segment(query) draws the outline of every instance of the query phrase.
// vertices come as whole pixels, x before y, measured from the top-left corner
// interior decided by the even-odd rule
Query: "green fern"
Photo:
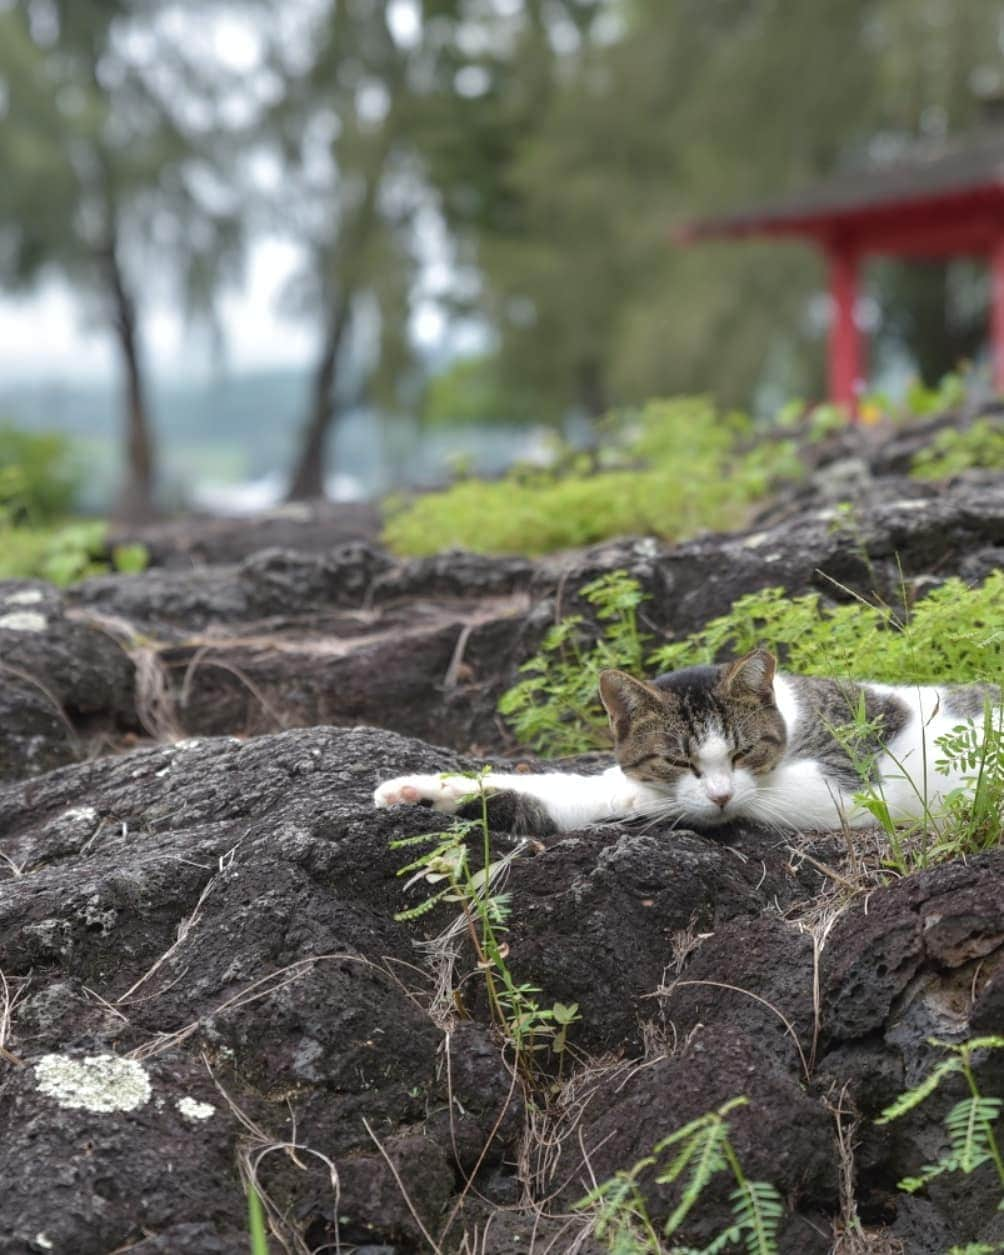
[[[973,1069],[973,1057],[976,1053],[1004,1048],[1004,1036],[987,1036],[953,1044],[932,1038],[928,1043],[948,1051],[948,1055],[919,1084],[900,1096],[882,1112],[875,1122],[884,1125],[919,1107],[949,1076],[962,1074],[970,1095],[954,1105],[944,1119],[950,1148],[933,1164],[925,1165],[917,1176],[902,1178],[899,1188],[911,1193],[917,1192],[938,1176],[956,1172],[968,1174],[987,1163],[993,1163],[1000,1181],[1002,1194],[997,1210],[1004,1210],[1004,1161],[994,1127],[1001,1112],[1002,1100],[994,1096],[985,1096],[980,1093]]]
[[[612,1255],[715,1255],[740,1244],[747,1255],[777,1255],[777,1233],[784,1214],[783,1202],[775,1188],[767,1182],[749,1181],[729,1140],[728,1113],[749,1101],[740,1096],[682,1126],[657,1144],[652,1154],[598,1186],[575,1205],[577,1210],[592,1209],[594,1234],[605,1242]],[[732,1222],[706,1246],[699,1249],[674,1243],[667,1248],[663,1240],[673,1238],[702,1197],[710,1182],[720,1174],[731,1175],[736,1185],[730,1195]],[[683,1183],[681,1199],[659,1232],[650,1218],[639,1178],[656,1167],[655,1184]],[[674,1152],[670,1160],[660,1162],[670,1149]]]
[[[992,1125],[1000,1113],[1001,1099],[994,1097],[975,1097],[971,1096],[957,1103],[945,1117],[945,1124],[960,1171],[970,1173],[982,1164],[993,1159],[994,1151]]]
[[[498,708],[509,720],[520,741],[550,756],[568,755],[610,746],[604,711],[598,697],[598,676],[603,669],[620,666],[635,671],[642,670],[649,637],[638,629],[637,609],[646,596],[625,570],[615,570],[582,587],[581,594],[595,609],[596,619],[605,627],[600,639],[590,644],[582,615],[568,616],[548,631],[538,653],[519,669],[528,676],[503,695]]]

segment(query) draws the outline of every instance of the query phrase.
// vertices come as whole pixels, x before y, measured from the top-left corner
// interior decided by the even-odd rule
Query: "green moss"
[[[973,468],[1004,470],[1004,428],[998,420],[983,417],[964,429],[948,428],[938,434],[930,448],[922,450],[915,455],[911,467],[911,474],[914,478],[931,480],[947,478],[962,471]]]
[[[775,481],[800,477],[802,470],[792,441],[772,441],[748,449],[752,426],[742,415],[720,415],[705,398],[651,402],[640,411],[606,421],[605,443],[592,458],[572,458],[564,468],[548,471],[519,468],[500,481],[465,480],[442,492],[429,494],[390,513],[383,540],[399,554],[427,555],[455,546],[478,552],[515,552],[535,554],[592,544],[617,535],[647,534],[676,539],[705,530],[727,530],[743,524],[750,503],[764,496]]]

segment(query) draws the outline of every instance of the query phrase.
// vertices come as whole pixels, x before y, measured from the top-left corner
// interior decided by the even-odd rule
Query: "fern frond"
[[[957,1171],[959,1167],[958,1161],[954,1155],[948,1155],[939,1160],[936,1164],[923,1166],[920,1175],[912,1177],[905,1177],[897,1183],[897,1187],[905,1192],[914,1193],[923,1188],[932,1180],[945,1173]]]
[[[1001,1098],[982,1097],[968,1097],[955,1105],[944,1119],[960,1171],[967,1174],[992,1157],[993,1153],[990,1142],[991,1126],[1001,1112]]]
[[[736,1225],[747,1234],[746,1248],[749,1255],[777,1255],[777,1231],[784,1213],[783,1203],[776,1189],[767,1182],[743,1180],[731,1195]]]
[[[443,889],[416,906],[394,914],[393,919],[397,922],[409,922],[424,916],[434,908],[451,890]]]
[[[444,834],[440,833],[425,833],[407,837],[399,838],[389,841],[388,846],[389,849],[396,849],[423,844],[429,844],[441,840]]]
[[[879,1125],[887,1123],[905,1114],[916,1107],[935,1091],[945,1077],[960,1071],[962,1067],[962,1060],[957,1056],[953,1056],[937,1064],[927,1077],[912,1089],[898,1096],[894,1102],[885,1108],[874,1122]]]
[[[711,1178],[728,1166],[721,1147],[727,1137],[728,1127],[721,1119],[717,1119],[694,1136],[694,1153],[688,1153],[687,1158],[694,1158],[695,1162],[679,1203],[666,1221],[663,1232],[667,1237],[676,1231],[693,1208]],[[686,1165],[680,1164],[680,1171]]]

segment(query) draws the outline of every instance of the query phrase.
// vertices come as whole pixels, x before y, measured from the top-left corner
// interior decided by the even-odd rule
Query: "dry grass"
[[[145,635],[125,618],[92,610],[71,608],[66,611],[67,618],[104,633],[124,652],[134,666],[134,698],[138,718],[145,731],[158,743],[169,743],[183,738],[185,733],[178,717],[166,669],[159,657],[161,644]]]
[[[677,988],[703,986],[721,989],[740,994],[751,999],[768,1009],[780,1020],[795,1046],[806,1080],[811,1080],[811,1067],[792,1023],[777,1006],[752,991],[728,983],[708,980],[674,980],[670,985],[659,987],[646,997],[669,998]]]
[[[340,1198],[340,1181],[336,1165],[326,1154],[297,1141],[295,1117],[290,1111],[294,1135],[289,1139],[274,1138],[244,1111],[228,1092],[213,1072],[207,1056],[203,1053],[202,1058],[213,1083],[245,1134],[238,1144],[238,1166],[246,1195],[252,1188],[261,1201],[271,1235],[288,1255],[314,1255],[297,1228],[290,1224],[261,1182],[260,1171],[263,1160],[274,1153],[283,1153],[299,1171],[310,1171],[302,1157],[311,1157],[327,1168],[332,1194],[332,1215],[335,1241],[332,1249],[339,1255],[342,1249],[337,1234],[337,1221]]]
[[[27,990],[29,982],[29,978],[20,978],[15,983],[9,980],[4,972],[0,970],[0,1058],[17,1067],[25,1067],[25,1061],[9,1048],[8,1043],[11,1039],[14,1009]]]
[[[856,1199],[857,1170],[855,1157],[856,1137],[861,1118],[849,1098],[846,1084],[835,1101],[823,1100],[835,1123],[835,1140],[838,1166],[839,1214],[834,1218],[832,1255],[904,1255],[905,1247],[900,1239],[882,1229],[868,1230],[863,1227],[858,1215]]]

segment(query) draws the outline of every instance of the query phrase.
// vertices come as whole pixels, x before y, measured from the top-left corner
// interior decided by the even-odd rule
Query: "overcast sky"
[[[54,278],[29,295],[0,297],[0,384],[23,380],[62,378],[107,379],[117,374],[117,356],[110,332],[79,307],[66,284]],[[260,240],[249,250],[244,287],[224,295],[219,309],[226,340],[226,365],[236,371],[283,366],[305,366],[313,360],[317,331],[310,323],[277,316],[277,295],[302,255],[294,245],[277,238]],[[170,307],[145,307],[141,310],[143,345],[147,364],[157,375],[210,369],[212,361],[205,335],[187,334],[181,315]],[[434,298],[448,287],[449,275],[444,269],[443,246],[434,227],[422,232],[426,266],[410,331],[417,342],[424,347],[442,349],[445,327]],[[253,23],[238,16],[224,16],[215,20],[210,33],[215,54],[234,68],[251,72],[259,57],[259,40]],[[416,37],[418,17],[414,0],[389,0],[388,12],[397,37],[404,43]],[[313,0],[297,0],[302,14],[314,7]],[[181,9],[172,16],[180,23],[191,19]]]

